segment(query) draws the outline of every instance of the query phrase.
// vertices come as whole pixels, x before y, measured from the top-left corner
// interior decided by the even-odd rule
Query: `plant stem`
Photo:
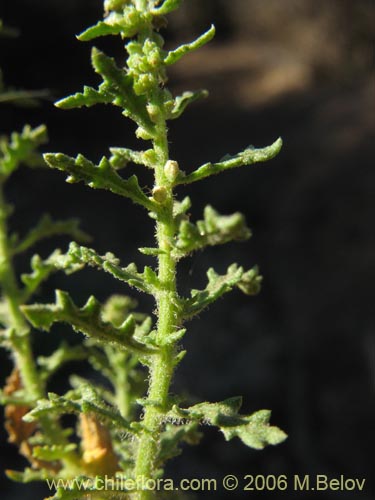
[[[33,357],[30,340],[29,328],[20,310],[20,291],[18,287],[13,266],[9,243],[7,223],[9,208],[5,200],[3,192],[3,187],[1,184],[0,189],[0,282],[5,300],[8,308],[9,328],[14,330],[14,334],[12,340],[12,346],[15,352],[16,361],[16,365],[20,372],[23,385],[31,399],[37,400],[43,396],[43,388],[38,375]]]
[[[160,111],[161,115],[157,124],[155,138],[153,142],[158,161],[155,167],[155,186],[166,190],[166,199],[162,216],[159,215],[156,226],[156,236],[158,248],[164,252],[158,256],[158,277],[161,284],[161,289],[156,296],[158,321],[157,338],[159,346],[159,353],[153,356],[150,372],[150,379],[148,396],[143,419],[144,430],[140,436],[134,477],[146,480],[153,477],[159,449],[160,436],[163,420],[163,416],[167,410],[169,389],[173,375],[175,351],[173,347],[162,345],[164,340],[175,330],[178,323],[178,316],[176,308],[177,299],[176,284],[176,263],[171,254],[171,241],[175,234],[175,227],[173,215],[173,191],[164,173],[164,167],[169,157],[167,135],[167,129],[161,96],[157,96],[153,101]],[[144,490],[138,493],[139,500],[146,500],[154,496],[151,491]]]

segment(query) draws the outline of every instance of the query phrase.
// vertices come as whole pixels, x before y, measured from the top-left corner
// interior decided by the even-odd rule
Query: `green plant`
[[[218,403],[203,402],[189,407],[179,398],[171,395],[170,389],[175,369],[187,353],[180,348],[180,341],[186,333],[185,324],[230,290],[237,289],[251,296],[259,292],[261,279],[256,266],[248,271],[233,263],[224,275],[208,270],[208,282],[205,290],[192,290],[190,296],[182,297],[178,291],[176,273],[178,261],[204,247],[249,239],[251,233],[242,214],[221,215],[210,206],[206,207],[202,220],[194,223],[189,219],[190,199],[177,200],[174,190],[233,168],[269,160],[279,152],[282,144],[280,139],[270,146],[262,149],[248,148],[232,157],[228,155],[216,163],[207,163],[189,173],[182,172],[177,161],[169,157],[167,122],[178,118],[192,102],[207,95],[206,91],[186,92],[174,98],[166,87],[168,67],[178,62],[183,56],[209,42],[215,34],[214,26],[196,40],[167,52],[159,31],[166,23],[165,16],[179,7],[182,0],[104,0],[105,18],[81,34],[78,39],[85,41],[108,35],[119,35],[126,41],[127,62],[123,67],[95,47],[92,51],[92,65],[102,81],[97,89],[85,86],[83,91],[59,101],[56,106],[63,109],[112,103],[137,125],[136,136],[148,143],[147,150],[136,151],[125,148],[110,148],[110,157],[103,157],[98,166],[80,154],[75,158],[59,153],[44,154],[47,164],[68,174],[67,182],[83,182],[93,188],[106,190],[129,199],[147,210],[149,216],[155,220],[156,247],[140,248],[140,252],[157,260],[156,267],[147,266],[140,272],[134,263],[124,268],[113,254],[100,255],[94,250],[72,242],[66,254],[55,254],[46,261],[34,258],[32,275],[23,279],[31,289],[51,269],[75,272],[88,265],[100,269],[138,290],[154,297],[156,305],[155,319],[135,311],[136,302],[126,296],[112,295],[104,305],[91,296],[83,307],[78,307],[66,292],[56,291],[56,303],[23,306],[22,311],[33,326],[49,331],[55,322],[66,323],[85,335],[84,346],[88,361],[109,380],[112,389],[72,376],[72,390],[62,396],[50,393],[46,398],[38,391],[38,403],[33,399],[32,409],[22,419],[30,425],[52,421],[57,426],[59,416],[71,412],[79,417],[80,446],[66,437],[71,430],[60,431],[58,441],[32,434],[33,455],[40,463],[22,473],[9,473],[13,478],[23,481],[55,477],[59,478],[90,477],[94,480],[86,491],[73,487],[68,490],[58,488],[55,499],[81,498],[90,494],[94,498],[114,498],[113,492],[99,491],[97,480],[105,474],[114,475],[119,472],[130,478],[147,479],[161,477],[165,463],[180,452],[181,442],[196,444],[200,439],[199,425],[204,423],[218,427],[228,441],[237,436],[248,446],[258,449],[282,442],[286,436],[280,429],[269,425],[270,411],[262,410],[249,415],[240,414],[241,398],[231,398]],[[141,188],[136,176],[124,177],[119,173],[130,162],[144,166],[154,173],[154,184],[149,192]],[[49,357],[39,361],[47,377],[65,360],[71,359],[71,348],[64,346]],[[116,498],[149,499],[155,493],[138,485],[130,493],[117,492]],[[148,387],[144,387],[144,369],[149,372]]]
[[[46,166],[38,150],[41,145],[47,142],[47,131],[44,125],[33,128],[26,124],[22,131],[0,136],[0,328],[0,345],[12,355],[13,369],[6,382],[4,389],[0,391],[0,402],[5,405],[6,428],[9,437],[9,441],[18,445],[22,455],[29,460],[34,467],[40,467],[41,463],[34,453],[35,448],[31,439],[45,439],[49,444],[65,440],[65,432],[60,426],[57,417],[42,417],[37,426],[23,422],[22,417],[42,399],[46,397],[46,387],[48,376],[52,374],[52,369],[48,371],[42,366],[42,360],[36,358],[32,349],[31,329],[21,310],[21,306],[31,300],[42,284],[58,268],[52,263],[62,258],[61,252],[56,251],[45,261],[35,255],[32,261],[32,273],[18,276],[15,263],[18,256],[28,251],[37,243],[44,239],[59,235],[67,235],[82,242],[89,241],[88,237],[79,229],[77,220],[55,221],[48,215],[42,216],[37,225],[22,237],[10,230],[10,220],[15,207],[7,201],[6,193],[9,180],[21,166],[33,168]],[[35,98],[45,94],[44,92],[16,91],[7,89],[0,78],[0,103],[35,104]],[[71,349],[64,357],[74,359],[82,358],[82,349]],[[12,29],[4,29],[0,20],[0,36],[14,36],[18,33]],[[38,435],[34,434],[38,427]]]

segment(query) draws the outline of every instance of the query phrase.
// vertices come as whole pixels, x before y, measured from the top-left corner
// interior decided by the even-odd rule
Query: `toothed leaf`
[[[201,47],[210,41],[211,41],[215,34],[215,27],[212,25],[208,31],[206,32],[193,42],[186,44],[182,45],[175,50],[168,53],[164,61],[165,65],[171,65],[175,63],[181,59],[184,55],[197,49]]]
[[[47,134],[46,127],[43,125],[33,129],[26,124],[21,133],[14,132],[11,136],[10,141],[3,137],[0,142],[0,177],[6,178],[22,164],[22,163],[32,167],[38,166],[43,164],[41,157],[36,151],[39,146],[47,141]]]
[[[157,210],[157,205],[150,200],[144,193],[140,187],[136,176],[133,176],[126,180],[122,179],[117,173],[108,160],[105,156],[97,166],[82,155],[78,155],[76,159],[60,153],[49,153],[44,155],[45,160],[50,167],[56,168],[68,174],[67,181],[72,183],[82,181],[89,186],[95,189],[106,189],[118,195],[126,197],[150,210]]]
[[[175,255],[179,257],[206,246],[211,246],[224,244],[230,241],[243,241],[247,239],[251,236],[251,232],[248,228],[244,216],[238,212],[229,216],[222,216],[210,206],[206,206],[204,212],[204,219],[197,222],[196,225],[191,223],[186,219],[181,221],[174,251]]]
[[[56,300],[55,304],[37,304],[21,307],[24,313],[33,326],[49,331],[52,325],[57,322],[62,322],[70,324],[75,330],[104,343],[110,343],[117,346],[118,348],[125,349],[140,353],[151,353],[154,351],[134,338],[135,329],[136,325],[134,320],[129,318],[118,328],[108,322],[103,321],[101,314],[102,305],[93,297],[90,297],[86,304],[82,308],[78,308],[70,297],[66,292],[56,291]]]
[[[190,174],[185,176],[181,175],[175,184],[189,184],[233,168],[250,165],[261,162],[267,161],[273,158],[280,152],[282,145],[282,139],[278,138],[272,145],[264,148],[258,149],[251,147],[248,148],[234,156],[227,155],[219,163],[209,163],[205,164]]]
[[[238,267],[237,264],[232,264],[228,269],[226,275],[219,275],[211,268],[207,271],[208,281],[207,287],[203,290],[192,290],[190,299],[184,299],[182,302],[183,312],[183,316],[188,319],[198,314],[208,306],[214,302],[223,295],[236,287],[248,295],[253,295],[259,292],[260,288],[261,277],[259,276],[257,267],[254,267],[252,270],[245,272],[242,267]]]

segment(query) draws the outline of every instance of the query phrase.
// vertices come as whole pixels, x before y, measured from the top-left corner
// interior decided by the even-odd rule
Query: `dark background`
[[[191,107],[179,121],[170,123],[171,154],[186,171],[252,144],[260,148],[282,135],[285,145],[278,158],[267,164],[240,169],[180,190],[179,195],[189,194],[193,201],[193,216],[197,219],[208,202],[222,212],[243,211],[255,236],[248,243],[210,249],[187,260],[181,267],[180,290],[203,285],[209,265],[221,272],[234,260],[248,268],[257,262],[265,279],[262,294],[252,299],[233,292],[190,325],[189,334],[183,342],[188,354],[176,375],[173,391],[189,393],[194,399],[216,401],[242,393],[246,412],[268,407],[273,410],[272,422],[287,431],[289,438],[284,444],[258,452],[247,449],[238,439],[226,444],[221,434],[208,428],[200,447],[185,449],[184,454],[169,465],[166,477],[222,477],[227,474],[285,474],[291,479],[294,474],[323,474],[368,479],[364,493],[287,493],[288,498],[375,499],[370,483],[374,468],[374,438],[375,346],[373,304],[375,274],[374,243],[374,79],[373,50],[374,2],[370,0],[204,0],[186,0],[183,10],[172,15],[166,46],[189,40],[214,22],[219,34],[209,46],[181,61],[171,72],[171,87],[175,90],[209,88],[210,99]],[[98,83],[89,63],[90,44],[79,43],[74,36],[101,17],[101,0],[0,0],[0,18],[21,31],[17,39],[0,39],[0,65],[9,86],[32,89],[49,88],[53,97],[36,108],[1,107],[0,133],[21,129],[24,123],[47,123],[51,140],[45,150],[75,154],[79,152],[96,161],[112,146],[141,147],[133,137],[134,127],[115,109],[102,107],[64,112],[53,108],[52,100],[80,90],[84,84]],[[152,244],[152,221],[128,201],[78,185],[67,185],[58,171],[29,171],[23,168],[9,183],[8,197],[17,205],[12,228],[22,234],[46,211],[58,218],[79,215],[84,229],[93,235],[95,248],[100,252],[113,251],[126,262],[151,262],[137,255],[137,247]],[[53,288],[69,289],[79,304],[91,293],[102,300],[115,291],[127,293],[118,283],[92,270],[72,277],[54,276],[44,288],[39,301],[53,300]],[[49,493],[35,485],[13,485],[2,476],[0,485],[6,499],[37,499]],[[36,333],[35,350],[45,354],[64,336],[73,342],[77,337],[61,327],[51,335]],[[23,463],[1,433],[1,468],[20,468]],[[120,40],[99,40],[96,45],[122,58]],[[66,391],[68,370],[55,379],[53,390]],[[2,351],[1,368],[3,381],[12,364]],[[280,492],[247,492],[257,498],[279,498]],[[57,245],[55,240],[35,249],[45,256]],[[240,498],[248,496],[221,491],[218,497]],[[20,271],[28,270],[28,258],[17,262]],[[145,297],[140,297],[140,308],[152,307]],[[140,172],[142,186],[150,179]],[[66,239],[57,242],[66,249]]]

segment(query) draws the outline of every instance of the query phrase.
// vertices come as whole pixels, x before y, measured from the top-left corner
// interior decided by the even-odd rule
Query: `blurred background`
[[[217,431],[208,428],[199,447],[185,449],[184,454],[170,463],[166,477],[220,478],[228,474],[287,474],[343,476],[368,480],[363,493],[324,492],[324,498],[374,500],[371,484],[374,469],[375,363],[374,284],[375,278],[374,187],[374,31],[375,3],[371,0],[186,0],[182,9],[170,16],[166,48],[188,41],[214,23],[218,32],[214,42],[174,66],[169,78],[172,91],[209,88],[210,98],[191,107],[179,121],[171,123],[170,137],[171,155],[185,171],[251,145],[263,147],[282,135],[285,144],[280,155],[272,162],[233,171],[179,191],[180,198],[188,192],[193,201],[192,217],[199,219],[207,202],[223,213],[243,211],[254,234],[250,242],[213,248],[193,256],[180,266],[180,292],[204,285],[206,268],[212,266],[221,273],[234,260],[248,268],[257,263],[265,279],[262,293],[254,299],[233,292],[192,323],[183,345],[189,352],[176,374],[173,392],[185,392],[193,401],[220,400],[242,393],[246,413],[267,407],[273,410],[272,422],[287,431],[289,439],[282,445],[254,453],[236,439],[227,444]],[[7,84],[16,88],[50,89],[51,99],[34,108],[1,106],[0,134],[21,129],[24,123],[48,125],[50,141],[45,150],[75,154],[80,152],[96,162],[111,146],[142,147],[134,138],[134,127],[115,109],[102,107],[64,112],[53,108],[52,101],[98,81],[89,64],[90,44],[79,43],[74,36],[101,17],[101,0],[0,0],[0,18],[21,32],[17,39],[0,39],[0,64]],[[137,256],[137,247],[152,244],[152,223],[140,209],[113,195],[66,183],[58,171],[21,169],[9,184],[8,196],[18,207],[12,219],[14,231],[24,234],[44,211],[57,218],[79,216],[99,252],[114,251],[125,264],[133,260],[150,264],[149,258]],[[54,288],[68,289],[80,304],[92,293],[103,301],[110,293],[124,291],[117,282],[92,270],[67,278],[60,274],[53,277],[44,288],[39,301],[52,301]],[[41,498],[49,493],[40,486],[11,484],[2,474],[0,484],[5,500]],[[60,326],[52,335],[36,333],[35,350],[45,354],[65,336],[74,343],[76,336]],[[1,430],[0,468],[20,468],[23,464]],[[97,45],[120,59],[124,57],[120,40],[98,40]],[[67,239],[42,244],[35,250],[45,257],[57,245],[66,249]],[[63,371],[54,380],[53,390],[66,391],[68,371]],[[5,352],[0,353],[2,382],[12,366]],[[315,498],[317,494],[287,490],[288,498]],[[253,492],[258,498],[272,499],[284,495],[279,492]],[[216,497],[245,498],[245,493],[221,491]],[[30,254],[16,263],[20,271],[27,271]],[[141,309],[153,307],[145,297],[139,297]],[[138,172],[143,186],[151,182],[146,173]],[[197,492],[197,499],[211,495]]]

